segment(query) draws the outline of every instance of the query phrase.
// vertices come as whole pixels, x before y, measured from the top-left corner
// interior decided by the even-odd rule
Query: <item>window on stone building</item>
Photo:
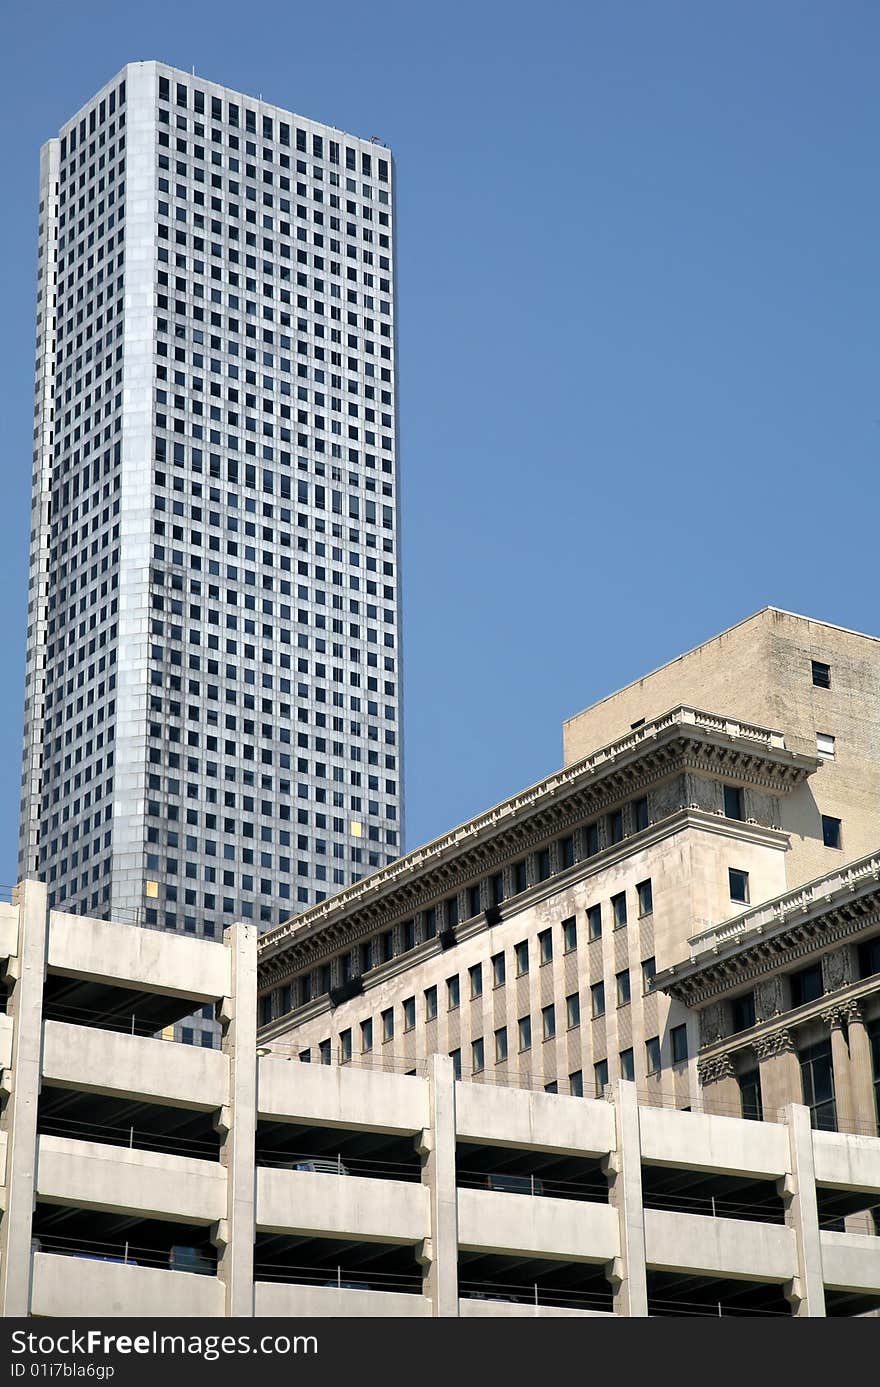
[[[642,961],[641,965],[642,971],[643,992],[648,993],[653,989],[654,981],[656,974],[656,965],[655,958],[652,956]]]
[[[448,1010],[456,1010],[460,1005],[460,984],[458,974],[447,979],[447,1000]]]
[[[821,963],[818,962],[789,975],[790,994],[792,1007],[798,1007],[823,997],[824,987]]]
[[[528,1050],[531,1046],[531,1020],[530,1016],[526,1016],[519,1019],[518,1024],[518,1038],[520,1051]]]
[[[502,952],[493,956],[491,960],[493,976],[493,987],[500,987],[505,984],[506,976],[505,954]]]
[[[573,1029],[580,1025],[580,1001],[578,993],[571,993],[566,998],[566,1021],[568,1029]]]
[[[822,814],[822,833],[824,846],[836,849],[842,849],[842,823],[840,819]]]
[[[553,955],[552,932],[549,928],[540,932],[538,936],[539,954],[540,964],[543,965],[552,961]]]
[[[646,1053],[646,1061],[647,1073],[651,1074],[660,1072],[661,1066],[661,1051],[660,1038],[656,1036],[647,1039],[645,1043]]]
[[[827,689],[831,689],[831,669],[830,665],[816,660],[811,660],[811,668],[812,684],[816,687]]]
[[[461,1049],[456,1049],[450,1052],[450,1057],[453,1063],[453,1072],[455,1080],[460,1080],[462,1076],[461,1059]]]
[[[624,836],[623,813],[622,808],[610,813],[607,817],[609,843],[614,844],[621,842]]]
[[[352,1033],[350,1028],[340,1032],[340,1059],[342,1063],[347,1063],[351,1061],[352,1057]]]
[[[563,948],[566,954],[575,950],[577,946],[577,925],[575,916],[562,921]]]
[[[527,888],[528,883],[527,872],[527,862],[524,860],[514,864],[513,870],[514,882],[514,893],[517,894],[524,892]]]
[[[588,908],[586,912],[588,929],[588,937],[590,941],[601,939],[602,930],[601,905],[597,904]]]
[[[477,963],[469,968],[470,996],[471,1000],[481,997],[483,992],[483,975],[482,964]]]
[[[409,1031],[414,1029],[416,1021],[416,1006],[415,997],[405,998],[402,1004],[404,1027],[404,1031]]]
[[[685,1062],[688,1058],[687,1024],[682,1024],[671,1029],[670,1035],[672,1058],[673,1064]]]
[[[616,974],[616,986],[617,1006],[621,1007],[629,1004],[631,999],[631,987],[629,970],[623,970]]]
[[[362,1053],[369,1053],[373,1047],[373,1023],[371,1018],[361,1022],[361,1049]]]
[[[604,982],[600,981],[592,985],[590,989],[591,997],[591,1014],[594,1019],[605,1015],[605,999]]]
[[[638,900],[639,912],[640,917],[652,914],[653,910],[653,903],[652,884],[650,878],[637,884],[636,888]]]
[[[495,1055],[496,1063],[500,1063],[506,1061],[508,1054],[508,1038],[506,1026],[498,1029],[494,1032],[495,1042]]]
[[[594,1064],[594,1091],[597,1098],[602,1098],[607,1085],[609,1076],[607,1059],[602,1059]]]
[[[483,1071],[485,1066],[485,1048],[483,1038],[472,1041],[472,1069],[473,1073],[478,1073]]]
[[[837,1130],[837,1119],[831,1047],[831,1042],[829,1038],[799,1052],[803,1089],[803,1101],[810,1109],[812,1125],[814,1129],[833,1131]]]
[[[515,946],[516,972],[519,977],[529,972],[529,948],[528,941],[522,941]]]
[[[821,758],[826,759],[834,759],[835,755],[835,736],[825,733],[817,733],[816,742],[817,755]]]
[[[731,819],[738,820],[744,820],[744,796],[741,788],[725,784],[723,788],[724,810],[725,816]]]
[[[332,1051],[331,1040],[328,1038],[321,1041],[319,1047],[319,1053],[320,1063],[324,1065],[330,1065],[332,1058]]]
[[[599,828],[598,823],[591,823],[585,827],[586,852],[586,856],[589,857],[598,853],[599,849]]]
[[[424,994],[425,1004],[425,1018],[426,1022],[436,1019],[438,1008],[438,993],[437,986],[433,985],[425,990]]]
[[[630,1081],[634,1081],[635,1077],[634,1052],[632,1048],[628,1048],[620,1053],[619,1057],[621,1078]]]
[[[555,1038],[556,1034],[556,1029],[555,1006],[552,1004],[545,1006],[542,1010],[542,1038],[546,1041]]]
[[[859,945],[858,950],[858,956],[859,978],[864,979],[880,972],[880,935]]]
[[[729,891],[731,900],[738,903],[749,903],[749,873],[738,869],[729,868]]]
[[[753,991],[733,999],[731,1004],[732,1020],[732,1031],[736,1033],[752,1027],[755,1023],[755,997]]]
[[[392,1008],[384,1010],[381,1014],[383,1044],[391,1041],[394,1037],[394,1013]]]
[[[569,1075],[569,1087],[571,1095],[581,1097],[583,1096],[583,1074],[581,1070],[577,1070]]]
[[[762,1099],[759,1069],[755,1068],[737,1075],[737,1082],[740,1090],[741,1108],[741,1114],[744,1119],[763,1121],[763,1115]]]
[[[614,926],[614,930],[625,927],[627,923],[627,902],[625,893],[620,893],[611,898],[611,903]]]

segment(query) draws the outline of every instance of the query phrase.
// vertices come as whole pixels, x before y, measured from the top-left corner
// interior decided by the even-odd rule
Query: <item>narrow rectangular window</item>
[[[616,985],[617,1005],[620,1007],[629,1004],[631,999],[631,994],[630,975],[629,970],[624,970],[616,974]]]
[[[551,1004],[546,1006],[542,1010],[542,1034],[545,1041],[555,1038],[556,1032],[555,1005]]]
[[[529,972],[529,949],[528,940],[519,942],[515,947],[515,955],[517,976],[521,976]]]
[[[831,816],[822,815],[822,830],[824,846],[839,850],[842,846],[842,820]]]
[[[633,818],[634,828],[636,832],[646,829],[649,825],[649,820],[648,801],[646,796],[633,801]]]
[[[436,1019],[438,1008],[438,993],[437,986],[433,985],[426,989],[424,993],[425,1005],[425,1018],[426,1022]]]
[[[611,902],[614,924],[614,928],[617,929],[625,927],[627,923],[627,902],[625,893],[620,893],[611,898]]]
[[[583,1097],[583,1074],[581,1070],[577,1070],[569,1075],[569,1085],[571,1096]]]
[[[580,1001],[578,992],[566,996],[566,1020],[568,1029],[572,1029],[580,1026]]]
[[[817,733],[816,741],[817,743],[817,754],[820,758],[829,759],[835,759],[835,738],[833,735],[824,733]]]
[[[631,1047],[619,1053],[621,1079],[631,1081],[635,1080],[634,1052]]]
[[[504,985],[506,980],[506,973],[505,956],[503,952],[495,955],[491,960],[493,976],[493,987],[500,987]]]
[[[741,870],[729,868],[729,891],[731,900],[738,903],[749,903],[749,874]]]
[[[620,842],[623,838],[624,834],[623,813],[621,808],[607,815],[609,843],[614,844]]]
[[[599,853],[599,828],[598,823],[591,823],[585,828],[586,850],[586,856],[589,857]]]
[[[661,1068],[661,1049],[659,1037],[655,1036],[647,1039],[645,1043],[646,1053],[646,1065],[648,1074],[658,1073]]]
[[[483,979],[482,964],[475,964],[469,968],[470,996],[472,1000],[481,997],[483,992]]]
[[[416,1008],[415,997],[409,997],[402,1002],[404,1026],[404,1031],[409,1031],[414,1029],[416,1021]]]
[[[601,905],[598,904],[587,908],[588,939],[592,941],[600,939],[602,934]]]
[[[524,1051],[530,1049],[531,1045],[531,1020],[530,1016],[526,1016],[519,1019],[518,1024],[518,1030],[519,1050]]]
[[[480,1038],[472,1042],[472,1071],[476,1073],[483,1072],[485,1065],[485,1053],[484,1040]]]
[[[383,1041],[385,1044],[394,1038],[394,1013],[392,1007],[381,1013]]]
[[[673,1064],[682,1063],[688,1059],[687,1027],[684,1023],[671,1029],[670,1035]]]
[[[447,979],[447,998],[448,1010],[456,1010],[460,1005],[460,984],[458,974]]]
[[[727,818],[735,820],[744,820],[743,797],[743,792],[741,788],[728,785],[723,785],[724,813]]]
[[[453,1063],[453,1071],[455,1080],[461,1080],[462,1075],[461,1062],[461,1049],[456,1049],[449,1053]]]
[[[373,1047],[373,1023],[371,1018],[361,1021],[361,1049],[362,1053],[369,1053]]]
[[[351,1061],[352,1057],[352,1034],[351,1029],[346,1029],[340,1033],[340,1058],[342,1063],[347,1063]]]
[[[640,917],[652,914],[653,910],[653,903],[652,884],[650,878],[637,884],[636,890],[638,898],[639,912]]]
[[[508,1039],[506,1026],[496,1030],[494,1034],[495,1038],[495,1055],[496,1063],[500,1063],[506,1061],[508,1054]]]
[[[563,946],[565,954],[575,950],[577,946],[577,924],[575,916],[562,921]]]
[[[553,957],[552,932],[549,928],[540,932],[538,936],[539,954],[540,964],[543,965],[551,962]]]
[[[648,993],[653,989],[654,981],[656,974],[656,964],[655,959],[653,956],[642,961],[641,968],[642,968],[643,992]]]
[[[608,1063],[607,1058],[594,1063],[594,1087],[596,1098],[602,1098],[606,1087],[608,1083]]]
[[[605,999],[604,982],[600,981],[592,985],[590,989],[591,995],[591,1014],[594,1019],[605,1015]]]
[[[826,689],[831,689],[831,668],[829,664],[815,660],[811,660],[811,668],[812,684],[816,687]]]

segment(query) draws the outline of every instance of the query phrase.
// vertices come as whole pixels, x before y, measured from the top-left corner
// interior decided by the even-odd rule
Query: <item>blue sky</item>
[[[38,146],[125,62],[155,57],[392,146],[397,161],[399,329],[404,524],[405,718],[409,848],[418,845],[559,765],[562,718],[769,602],[879,634],[876,567],[880,435],[877,152],[880,9],[855,0],[561,2],[317,3],[55,3],[7,8],[0,116],[13,137],[4,147],[0,367],[5,492],[0,517],[0,644],[5,653],[0,682],[0,882],[15,880],[29,518]]]

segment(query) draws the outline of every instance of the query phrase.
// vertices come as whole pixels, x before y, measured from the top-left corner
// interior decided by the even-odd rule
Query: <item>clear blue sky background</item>
[[[157,58],[393,146],[398,165],[399,323],[403,480],[408,847],[416,846],[559,765],[562,718],[769,602],[878,634],[878,378],[878,75],[880,8],[862,0],[612,0],[328,3],[64,3],[6,6],[1,116],[4,124],[0,370],[4,494],[0,517],[0,771],[0,881],[15,880],[29,510],[38,146],[127,60]]]

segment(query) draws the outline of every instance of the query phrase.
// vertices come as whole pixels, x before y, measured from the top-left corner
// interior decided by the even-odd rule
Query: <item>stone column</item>
[[[457,1218],[455,1085],[453,1063],[448,1055],[432,1054],[428,1062],[430,1128],[423,1131],[418,1149],[424,1160],[422,1181],[429,1186],[431,1219],[430,1237],[421,1259],[425,1265],[425,1293],[431,1297],[433,1317],[459,1317],[458,1278],[458,1227]]]
[[[825,1317],[825,1307],[823,1273],[815,1180],[813,1141],[809,1108],[800,1104],[788,1104],[783,1116],[789,1130],[790,1156],[790,1172],[780,1183],[785,1206],[786,1225],[794,1230],[797,1252],[798,1274],[785,1290],[792,1307],[792,1314],[799,1317]]]
[[[218,1276],[225,1288],[225,1315],[229,1317],[252,1317],[254,1313],[253,1261],[254,1257],[256,1187],[255,1180],[255,1153],[257,1098],[257,931],[255,926],[237,923],[224,930],[224,943],[231,955],[230,995],[221,1000],[219,1018],[223,1024],[222,1050],[228,1058],[229,1072],[227,1104],[218,1116],[216,1125],[223,1137],[220,1160],[227,1177],[227,1217],[215,1227],[214,1238],[218,1248]]]
[[[608,1276],[612,1286],[615,1314],[628,1317],[648,1317],[648,1307],[644,1215],[641,1172],[640,1124],[636,1084],[619,1079],[613,1087],[616,1134],[616,1149],[602,1162],[609,1181],[609,1196],[612,1206],[617,1210],[619,1222],[620,1254],[608,1268]]]
[[[9,1092],[2,1121],[7,1140],[5,1206],[0,1227],[0,1314],[4,1317],[26,1317],[30,1311],[32,1217],[36,1193],[37,1113],[41,1081],[42,1034],[42,999],[48,940],[47,890],[44,884],[30,879],[17,885],[12,902],[18,906],[18,934],[16,955],[8,960],[8,976],[12,986],[7,1008],[13,1031],[10,1069],[4,1074],[4,1088]]]
[[[850,1079],[850,1055],[844,1026],[846,1019],[846,1013],[843,1007],[835,1006],[822,1013],[822,1020],[830,1028],[832,1064],[836,1114],[838,1131],[851,1133],[859,1130],[854,1123],[853,1103]]]
[[[860,1002],[854,999],[841,1005],[846,1018],[849,1055],[850,1093],[855,1133],[872,1136],[880,1135],[880,1115],[878,1109],[870,1043]]]
[[[758,1058],[764,1118],[770,1121],[778,1120],[777,1113],[787,1105],[802,1100],[802,1081],[799,1062],[792,1034],[786,1028],[764,1036],[755,1037],[753,1047]]]
[[[703,1102],[703,1107],[706,1112],[718,1115],[738,1117],[742,1115],[741,1097],[730,1054],[721,1054],[710,1059],[698,1062],[697,1069]]]

